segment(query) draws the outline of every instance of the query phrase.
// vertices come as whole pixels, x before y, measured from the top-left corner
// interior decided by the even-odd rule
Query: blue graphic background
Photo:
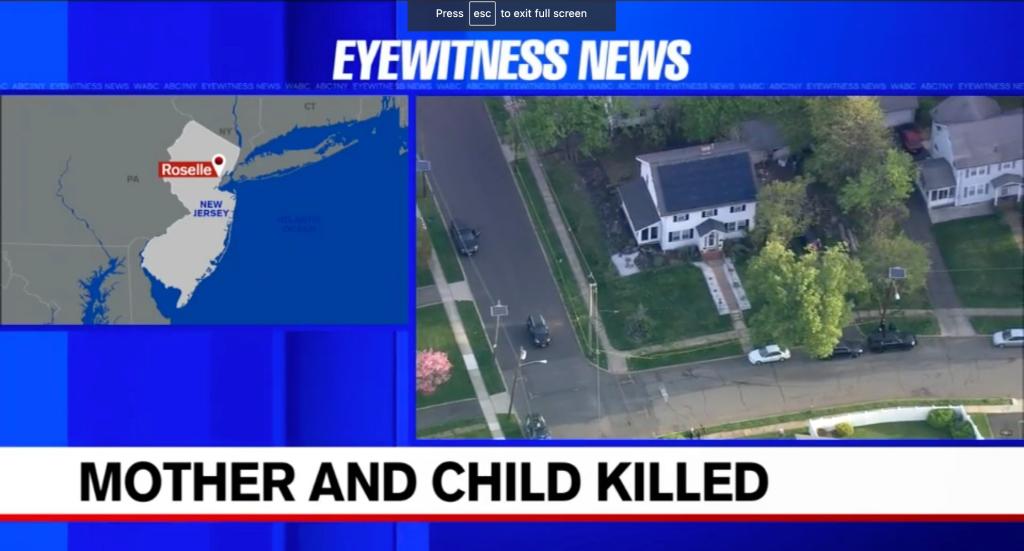
[[[939,92],[1015,92],[993,84],[1024,83],[1024,56],[1019,55],[1024,4],[1005,2],[620,2],[617,33],[482,33],[421,34],[405,32],[405,5],[386,2],[20,2],[0,1],[0,92],[62,93],[69,82],[81,93],[157,93],[168,83],[223,83],[217,90],[199,87],[184,93],[324,93],[322,89],[283,86],[285,82],[318,83],[329,80],[338,38],[482,38],[565,37],[575,45],[583,38],[687,38],[693,45],[690,76],[685,82],[692,93],[733,92],[742,84],[790,83],[787,93],[843,93],[842,82],[857,90],[891,90],[895,82]],[[408,310],[392,325],[328,327],[0,328],[0,446],[167,445],[407,445],[413,442],[412,315]],[[886,548],[932,550],[994,548],[1019,540],[1020,526],[1001,524],[601,524],[196,524],[39,524],[0,524],[0,548],[24,550],[249,550],[253,551],[475,549],[773,549],[798,550]],[[380,323],[377,298],[408,295],[409,289],[383,277],[362,286],[347,285],[343,271],[336,287],[339,294],[375,298],[353,309],[353,323]],[[382,89],[344,85],[336,90],[380,94]],[[229,83],[268,83],[269,89],[254,90]],[[393,267],[401,273],[411,264],[397,255]],[[840,84],[825,90],[810,83]]]

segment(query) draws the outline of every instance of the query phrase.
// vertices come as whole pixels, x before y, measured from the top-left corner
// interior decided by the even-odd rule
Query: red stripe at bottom
[[[599,514],[595,515],[483,514],[455,515],[417,514],[388,515],[382,514],[148,514],[0,514],[0,522],[300,522],[304,523],[327,522],[617,522],[867,522],[1024,522],[1024,514],[838,514],[826,515],[804,514],[655,514],[617,515]]]

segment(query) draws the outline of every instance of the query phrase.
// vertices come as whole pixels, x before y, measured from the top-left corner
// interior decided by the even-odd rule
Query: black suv
[[[539,414],[528,414],[524,423],[524,434],[526,438],[536,440],[543,440],[550,439],[550,433],[546,424],[544,417]]]
[[[868,336],[868,348],[873,352],[884,352],[892,350],[908,350],[914,348],[917,343],[916,336],[910,333],[892,330],[874,332]]]
[[[479,249],[479,238],[480,232],[469,227],[457,220],[452,220],[449,225],[449,229],[452,240],[459,254],[469,257],[477,253]]]
[[[860,342],[848,341],[842,340],[835,345],[831,354],[825,359],[831,359],[847,357],[852,358],[856,358],[864,353],[864,349]]]
[[[543,348],[548,346],[551,341],[550,332],[546,321],[542,315],[537,314],[533,314],[528,317],[526,324],[531,341],[536,347]]]

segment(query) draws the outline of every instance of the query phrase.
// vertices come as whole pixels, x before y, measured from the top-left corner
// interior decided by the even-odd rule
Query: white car
[[[754,365],[784,361],[790,359],[791,355],[789,350],[773,344],[758,348],[752,351],[748,354],[748,360]]]
[[[1016,328],[1018,329],[1009,329],[997,332],[993,334],[992,339],[993,345],[1000,348],[1007,347],[1020,347],[1024,346],[1024,329]]]

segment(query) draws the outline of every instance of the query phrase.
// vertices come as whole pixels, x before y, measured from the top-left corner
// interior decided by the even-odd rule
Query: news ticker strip
[[[767,448],[574,448],[538,447],[465,448],[7,448],[0,450],[0,519],[135,520],[206,518],[295,519],[377,519],[570,518],[755,518],[872,517],[983,517],[1024,519],[1024,479],[1015,476],[1024,460],[1024,447],[831,447]]]

